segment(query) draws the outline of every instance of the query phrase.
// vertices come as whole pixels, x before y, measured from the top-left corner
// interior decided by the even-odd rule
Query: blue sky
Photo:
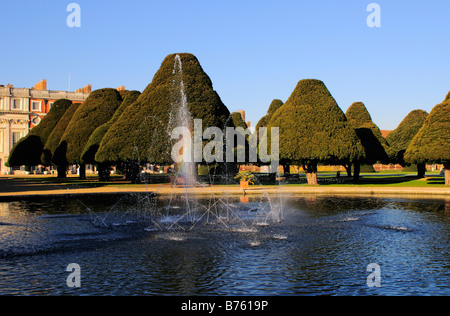
[[[253,125],[264,115],[273,99],[287,100],[300,79],[311,78],[323,80],[344,112],[355,101],[363,101],[380,129],[394,129],[409,112],[419,108],[428,111],[443,100],[450,88],[450,0],[421,1],[331,0],[304,1],[300,0],[239,0],[208,0],[140,1],[71,0],[38,1],[20,0],[1,5],[0,26],[2,33],[0,84],[12,83],[17,87],[31,87],[41,79],[47,79],[49,90],[67,90],[70,73],[72,91],[90,83],[94,89],[124,85],[129,89],[142,90],[149,84],[164,58],[171,53],[187,52],[195,54],[212,81],[216,90],[230,111],[244,109]],[[65,8],[73,1],[81,6],[81,28],[69,28],[66,24],[68,13]],[[369,28],[365,22],[369,14],[365,9],[373,1],[381,6],[381,28]]]

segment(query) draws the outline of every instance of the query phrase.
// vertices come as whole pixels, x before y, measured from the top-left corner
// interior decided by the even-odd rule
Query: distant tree
[[[230,114],[231,118],[233,122],[233,124],[236,128],[239,127],[243,128],[245,130],[249,128],[243,119],[241,114],[237,112],[234,112]]]
[[[230,164],[229,168],[232,168],[234,165],[235,171],[234,169],[233,173],[238,173],[239,171],[240,165],[249,163],[249,154],[250,146],[249,142],[250,132],[246,123],[243,119],[241,114],[237,112],[233,112],[230,116],[232,120],[233,124],[236,129],[237,133],[234,140],[235,147],[234,150],[235,164]],[[245,159],[245,161],[239,161],[239,155],[240,151],[243,151]],[[238,137],[244,139],[244,143],[239,144]]]
[[[57,149],[54,154],[53,159],[58,164],[63,163],[66,161],[70,164],[76,164],[80,165],[80,177],[85,179],[85,165],[81,156],[86,145],[91,135],[95,130],[98,127],[109,121],[121,104],[122,99],[118,91],[114,89],[107,88],[93,91],[82,105],[81,105],[73,116],[62,137]]]
[[[82,163],[91,164],[96,164],[100,180],[105,181],[109,179],[110,171],[109,173],[110,165],[98,163],[95,159],[95,156],[99,148],[101,142],[104,136],[112,125],[116,122],[126,109],[129,106],[136,101],[140,94],[140,91],[129,91],[123,90],[119,92],[123,98],[123,101],[121,105],[115,112],[113,116],[109,121],[102,125],[97,128],[91,135],[85,147],[81,157]]]
[[[277,99],[274,99],[271,103],[268,110],[266,115],[260,119],[256,126],[255,127],[255,134],[256,132],[258,136],[259,134],[259,129],[262,127],[267,127],[274,113],[284,104],[281,100]]]
[[[55,102],[49,112],[36,127],[33,128],[28,135],[23,138],[15,145],[11,151],[8,162],[9,166],[36,166],[42,164],[41,157],[45,143],[60,119],[72,104],[71,100],[61,99]]]
[[[392,152],[386,140],[382,135],[380,130],[377,125],[373,122],[368,110],[362,102],[354,102],[349,108],[346,113],[348,121],[354,129],[364,148],[364,156],[348,161],[354,165],[354,180],[358,182],[360,175],[361,165],[364,164],[372,165],[378,162],[388,163],[392,154]]]
[[[329,91],[321,80],[301,80],[285,104],[276,111],[267,128],[279,127],[280,163],[285,163],[302,165],[307,175],[308,184],[313,185],[318,184],[317,177],[317,167],[319,163],[330,164],[340,164],[347,160],[354,160],[363,156],[363,149],[355,132]]]
[[[283,101],[282,101],[278,99],[274,99],[271,103],[267,112],[267,114],[260,119],[255,127],[255,129],[254,133],[258,138],[258,146],[259,144],[261,139],[260,138],[260,129],[268,126],[269,123],[272,117],[277,110],[284,105]],[[287,176],[289,175],[290,165],[285,163],[283,167],[284,167],[285,175]],[[264,164],[259,161],[259,164]]]
[[[411,142],[415,136],[419,131],[423,125],[428,115],[428,113],[422,110],[414,110],[408,114],[398,127],[387,136],[386,139],[393,151],[393,162],[405,166],[410,165],[405,162],[404,155]],[[426,170],[426,166],[423,162],[417,165],[418,177],[422,179],[425,175]]]
[[[417,164],[430,163],[443,164],[445,169],[445,184],[450,186],[450,102],[448,100],[435,106],[425,121],[422,127],[411,142],[404,155],[406,163]]]
[[[101,163],[120,163],[130,165],[137,165],[145,163],[152,163],[162,165],[170,165],[174,163],[170,153],[175,142],[171,138],[171,133],[178,123],[175,119],[176,115],[180,110],[182,98],[181,83],[183,83],[184,90],[191,119],[202,119],[203,131],[207,128],[212,126],[224,129],[228,121],[230,113],[213,87],[211,80],[202,68],[195,55],[185,53],[181,54],[173,54],[166,57],[154,77],[152,82],[144,91],[134,103],[130,105],[106,133],[101,142],[95,160]],[[179,56],[181,63],[182,71],[177,65]],[[192,124],[189,129],[193,130]]]
[[[57,162],[52,159],[63,135],[65,131],[73,116],[78,109],[81,103],[73,103],[67,110],[58,122],[52,132],[49,136],[44,146],[44,149],[41,156],[41,160],[44,165],[49,166],[55,163],[57,170],[58,178],[65,178],[68,164],[69,163],[65,160]]]

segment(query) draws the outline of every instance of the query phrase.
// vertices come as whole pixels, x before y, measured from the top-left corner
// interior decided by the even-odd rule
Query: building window
[[[13,99],[12,105],[12,109],[17,110],[21,108],[21,100],[19,99]]]
[[[41,112],[42,109],[41,108],[42,102],[40,101],[32,101],[31,104],[31,109],[32,111],[36,111]]]
[[[3,106],[4,102],[2,97],[0,100],[0,109],[3,109]]]
[[[12,147],[14,147],[19,141],[21,137],[21,133],[19,132],[12,132]]]
[[[54,103],[55,102],[51,101],[48,103],[48,111],[50,111]]]

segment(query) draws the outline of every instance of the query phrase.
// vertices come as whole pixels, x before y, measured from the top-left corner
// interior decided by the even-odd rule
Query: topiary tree
[[[61,99],[56,101],[55,101],[50,111],[37,126],[32,129],[28,135],[23,138],[15,145],[11,151],[8,161],[9,167],[16,167],[24,165],[28,167],[35,166],[42,164],[41,157],[45,143],[60,119],[72,104],[71,100]]]
[[[121,104],[122,99],[118,91],[110,88],[93,91],[82,105],[81,105],[73,116],[62,137],[57,149],[55,150],[53,158],[57,165],[66,163],[80,165],[80,177],[85,179],[85,166],[81,156],[86,145],[92,133],[100,126],[109,121]]]
[[[434,163],[439,164],[443,164],[445,169],[445,184],[450,186],[450,101],[446,101],[437,105],[436,105],[428,116],[423,125],[411,142],[404,155],[406,163],[417,164]]]
[[[49,166],[52,164],[56,164],[57,170],[58,178],[65,178],[68,164],[66,160],[58,162],[53,160],[53,157],[56,150],[65,131],[73,116],[78,109],[81,103],[73,103],[67,110],[61,118],[49,136],[46,142],[41,156],[41,160],[44,165]]]
[[[366,164],[371,165],[378,162],[388,163],[389,162],[392,152],[386,140],[382,135],[380,130],[373,121],[365,105],[361,102],[354,102],[349,108],[346,113],[346,116],[349,122],[354,129],[364,148],[364,156],[348,161],[354,165],[354,181],[359,181],[360,173],[361,164]]]
[[[419,131],[423,125],[428,115],[427,111],[419,110],[414,110],[408,114],[395,130],[390,133],[386,138],[393,152],[393,162],[405,166],[410,165],[405,162],[404,155],[411,142],[415,136]],[[426,165],[423,163],[418,163],[417,166],[418,177],[422,179],[425,175],[426,169]]]
[[[249,161],[249,146],[250,146],[249,142],[250,132],[248,131],[248,127],[246,123],[243,119],[241,114],[237,112],[233,112],[230,116],[233,125],[236,129],[237,133],[234,140],[235,147],[234,150],[235,163],[234,164],[235,171],[233,173],[239,172],[240,165],[244,162],[239,160],[239,154],[242,149],[245,156],[245,162],[248,163]],[[245,140],[244,144],[239,144],[238,139],[238,133],[240,134],[239,137],[243,137]],[[243,145],[246,148],[242,148]],[[245,132],[240,132],[243,130]]]
[[[110,171],[109,173],[110,166],[106,164],[97,163],[95,156],[100,146],[101,141],[111,126],[116,122],[126,109],[129,106],[137,100],[141,93],[138,91],[127,91],[123,90],[119,92],[123,100],[121,106],[116,110],[113,116],[109,121],[102,125],[97,128],[91,135],[87,143],[81,156],[82,163],[89,164],[97,164],[97,169],[99,174],[99,178],[101,181],[105,181],[109,179]]]
[[[266,115],[260,119],[255,127],[255,134],[256,132],[258,136],[259,134],[259,129],[262,127],[267,127],[274,113],[284,104],[281,100],[277,99],[274,99],[271,103],[269,107],[268,111]]]
[[[450,90],[446,97],[444,101],[445,102],[446,101],[450,101]]]
[[[303,166],[307,176],[308,184],[317,185],[317,167],[318,163],[331,164],[340,164],[347,160],[354,160],[363,156],[364,152],[355,131],[351,126],[324,83],[318,80],[309,79],[300,81],[288,100],[273,115],[267,129],[279,126],[279,147],[281,164],[288,163],[295,163]]]
[[[258,145],[260,142],[260,129],[264,127],[267,127],[274,113],[284,104],[283,101],[282,101],[278,99],[274,99],[271,103],[268,110],[266,115],[260,119],[255,127],[254,136],[255,134],[258,138]],[[284,167],[285,175],[289,175],[289,172],[290,168],[289,164],[286,164],[282,167]]]
[[[202,68],[195,55],[185,54],[173,54],[166,57],[154,77],[152,82],[134,103],[128,107],[120,118],[110,128],[100,143],[100,147],[95,157],[96,162],[116,164],[121,163],[131,165],[138,165],[142,163],[151,163],[163,165],[174,164],[170,153],[174,143],[171,139],[171,133],[178,124],[175,119],[185,97],[190,115],[190,120],[202,119],[203,131],[207,128],[212,126],[224,129],[227,123],[230,113],[213,87],[211,80]],[[191,132],[194,127],[190,126]]]

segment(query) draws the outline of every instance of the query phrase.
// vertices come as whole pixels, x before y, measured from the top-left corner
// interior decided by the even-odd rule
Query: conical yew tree
[[[274,113],[284,104],[281,100],[277,99],[274,99],[271,103],[269,107],[268,111],[266,115],[260,119],[255,127],[255,133],[259,134],[259,129],[262,127],[267,127]]]
[[[109,121],[102,125],[97,128],[91,135],[87,143],[81,156],[82,163],[91,164],[97,164],[98,171],[100,180],[107,180],[109,177],[109,166],[102,164],[98,164],[95,158],[97,152],[101,142],[104,136],[112,125],[116,122],[126,109],[129,106],[136,101],[140,94],[140,91],[120,91],[121,97],[123,97],[123,101],[121,105],[115,112],[113,116]]]
[[[373,121],[365,105],[361,102],[354,102],[349,108],[346,113],[346,117],[351,125],[355,130],[364,148],[364,157],[357,158],[350,162],[354,164],[354,180],[359,180],[361,164],[373,164],[379,162],[388,163],[392,154],[391,150],[386,140],[382,135],[380,130]]]
[[[273,115],[267,129],[279,126],[279,142],[280,160],[282,164],[286,163],[302,165],[307,175],[308,184],[317,185],[317,167],[318,163],[331,164],[340,164],[347,160],[354,160],[363,156],[364,152],[355,131],[349,123],[333,97],[323,82],[318,80],[308,79],[300,81],[288,100]]]
[[[256,136],[258,140],[258,145],[260,144],[262,139],[261,140],[260,129],[262,128],[266,128],[268,125],[274,113],[284,104],[281,100],[277,99],[274,99],[271,103],[268,110],[266,115],[260,119],[255,127],[254,136]],[[286,171],[290,169],[290,168],[288,164],[284,164],[285,175],[288,176],[289,171]],[[258,164],[263,164],[260,160]]]
[[[445,169],[445,184],[450,186],[450,101],[446,101],[435,106],[425,121],[422,127],[411,142],[405,154],[405,162],[412,163],[418,164],[423,163],[430,163],[443,164]]]
[[[419,131],[423,125],[428,115],[427,111],[419,110],[414,110],[407,115],[395,130],[390,133],[386,138],[393,152],[393,162],[405,166],[407,165],[404,158],[404,155],[411,142],[415,136]],[[418,177],[421,178],[425,176],[426,166],[423,162],[417,165]]]
[[[9,166],[20,166],[24,165],[29,166],[36,166],[41,164],[41,157],[46,141],[61,118],[72,104],[72,101],[64,99],[55,101],[50,111],[37,126],[32,129],[28,135],[23,138],[15,145],[11,151],[8,162]]]
[[[53,159],[54,154],[67,127],[76,111],[77,111],[81,103],[73,103],[60,119],[45,143],[43,152],[41,158],[42,164],[49,166],[54,163],[57,166],[58,178],[66,178],[67,161],[61,161],[58,163],[55,161]]]
[[[121,104],[122,99],[118,91],[110,88],[93,91],[82,105],[81,105],[73,116],[62,137],[57,149],[54,154],[53,159],[58,165],[67,161],[70,164],[80,164],[80,178],[85,177],[83,161],[81,156],[86,145],[92,133],[100,126],[109,121]]]
[[[115,164],[119,163],[134,164],[146,163],[165,164],[172,164],[171,150],[174,142],[171,138],[172,129],[178,126],[175,118],[180,110],[184,96],[190,115],[190,123],[195,119],[202,119],[203,130],[212,126],[223,129],[229,121],[230,112],[222,102],[217,92],[213,90],[212,82],[194,55],[184,53],[182,54],[173,54],[166,57],[150,84],[133,104],[129,106],[115,123],[109,129],[103,138],[95,158],[97,162]],[[190,125],[190,131],[194,130]]]

